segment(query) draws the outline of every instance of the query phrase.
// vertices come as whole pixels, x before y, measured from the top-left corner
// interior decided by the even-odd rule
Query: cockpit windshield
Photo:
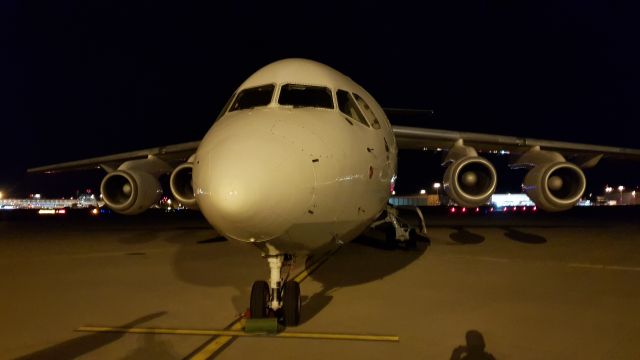
[[[230,112],[238,110],[249,109],[256,107],[268,105],[272,99],[275,87],[273,84],[269,84],[256,87],[244,89],[238,93],[233,104],[229,110]]]
[[[292,84],[286,84],[281,87],[278,103],[281,105],[286,105],[296,107],[308,107],[334,109],[331,91],[327,87]]]

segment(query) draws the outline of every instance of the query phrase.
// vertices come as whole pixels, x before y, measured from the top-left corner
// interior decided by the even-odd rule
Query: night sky
[[[201,139],[232,92],[247,76],[270,62],[287,57],[307,57],[338,69],[366,88],[384,106],[435,110],[435,117],[392,122],[436,128],[481,132],[640,148],[640,59],[638,9],[616,2],[556,1],[546,6],[537,1],[476,1],[468,3],[444,1],[414,5],[398,1],[337,3],[297,1],[278,5],[270,1],[250,3],[130,1],[57,1],[4,1],[0,3],[0,27],[5,37],[0,45],[0,131],[2,138],[0,189],[16,197],[39,191],[58,196],[71,195],[74,189],[96,186],[101,173],[58,175],[24,175],[29,167]],[[406,193],[439,179],[444,170],[437,166],[441,156],[415,152],[401,152],[398,187]],[[640,185],[640,162],[608,162],[587,173],[591,190],[608,184]],[[499,191],[516,191],[523,173],[510,174],[500,170]],[[507,159],[498,159],[498,168],[504,168]]]

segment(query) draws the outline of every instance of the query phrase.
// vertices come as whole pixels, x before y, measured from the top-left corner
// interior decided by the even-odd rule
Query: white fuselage
[[[197,203],[206,219],[225,237],[246,242],[265,242],[282,252],[305,252],[337,240],[349,241],[362,232],[383,210],[389,198],[397,167],[397,148],[391,127],[381,107],[368,93],[349,78],[324,65],[304,59],[288,59],[271,64],[258,71],[242,84],[234,96],[246,89],[272,84],[274,89],[271,99],[266,105],[224,112],[204,137],[194,157],[193,182]],[[278,99],[281,89],[286,83],[330,88],[334,108],[300,107],[280,105]],[[360,98],[359,107],[370,125],[374,115],[380,126],[366,125],[340,111],[336,94],[340,89]],[[363,109],[363,102],[367,104],[368,109]]]

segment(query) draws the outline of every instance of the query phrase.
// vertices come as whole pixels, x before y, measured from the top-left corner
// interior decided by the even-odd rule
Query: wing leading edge
[[[577,143],[509,136],[490,134],[463,132],[435,129],[400,126],[393,126],[393,131],[400,149],[419,149],[428,148],[433,149],[438,148],[447,149],[453,146],[460,138],[464,143],[482,151],[488,151],[505,150],[516,153],[522,153],[537,146],[546,150],[551,150],[570,155],[591,154],[601,154],[610,157],[631,158],[640,159],[640,149],[634,149]]]
[[[184,161],[196,151],[200,141],[191,142],[151,148],[110,155],[81,160],[31,168],[27,170],[30,173],[54,172],[70,170],[80,170],[100,168],[107,169],[115,169],[122,163],[129,160],[142,159],[150,156],[154,156],[161,159],[170,164],[176,164]]]

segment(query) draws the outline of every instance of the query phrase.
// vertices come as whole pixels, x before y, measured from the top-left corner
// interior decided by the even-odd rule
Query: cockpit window
[[[223,116],[229,109],[234,99],[236,94],[234,93],[229,99],[221,111],[218,115],[216,119],[216,120]]]
[[[239,92],[234,102],[229,111],[231,112],[237,110],[250,109],[255,107],[264,106],[268,105],[271,101],[274,91],[275,86],[272,84],[255,87],[245,89]]]
[[[295,107],[308,107],[334,109],[331,91],[325,87],[293,84],[286,84],[281,87],[278,103],[281,105],[287,105]]]
[[[338,90],[336,95],[337,95],[338,106],[340,111],[350,117],[358,121],[369,128],[369,125],[364,117],[358,108],[352,96],[346,91],[342,90]]]
[[[371,123],[373,128],[376,129],[380,129],[380,124],[372,110],[362,97],[355,93],[353,93],[353,95],[356,101],[362,110],[365,114],[367,119]]]

